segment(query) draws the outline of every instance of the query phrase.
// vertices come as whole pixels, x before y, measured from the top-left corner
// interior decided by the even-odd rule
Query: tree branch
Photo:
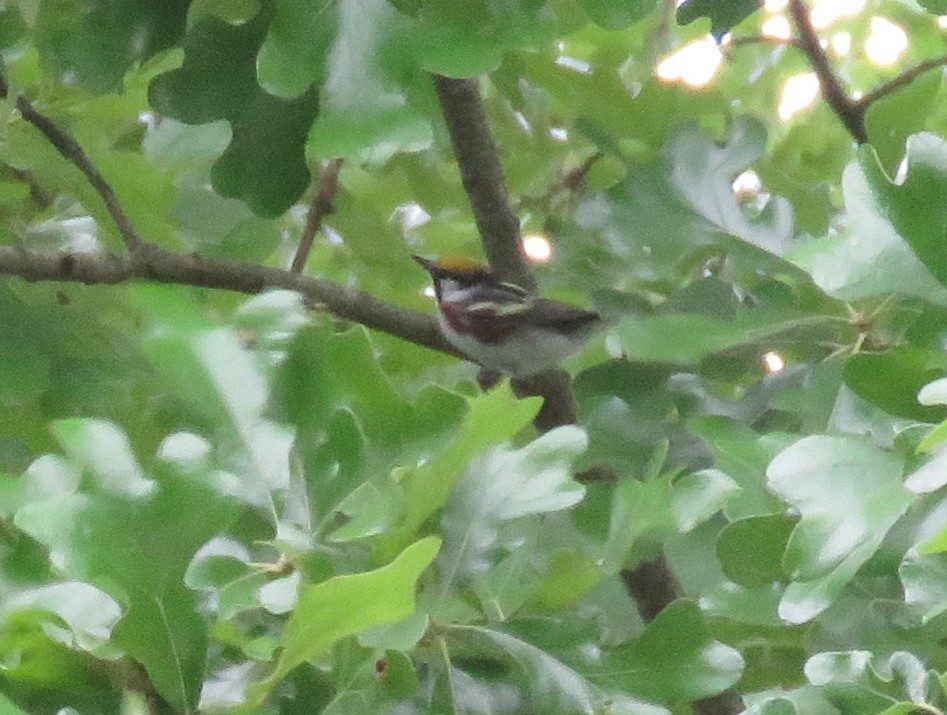
[[[53,198],[46,189],[38,183],[34,175],[30,171],[17,168],[4,162],[0,164],[0,173],[7,175],[16,180],[24,183],[28,186],[31,200],[35,203],[42,209],[48,208],[52,204]]]
[[[584,187],[586,177],[596,163],[606,156],[601,152],[596,151],[587,158],[578,166],[571,169],[560,176],[558,180],[551,184],[542,195],[531,197],[527,196],[522,198],[517,206],[517,210],[531,206],[537,206],[549,210],[556,198],[563,194],[578,194]]]
[[[502,278],[535,292],[536,284],[523,253],[518,219],[509,204],[501,167],[479,91],[479,85],[476,79],[455,79],[434,75],[434,82],[461,173],[462,181],[469,198],[484,248],[492,271]],[[519,396],[536,395],[544,397],[543,408],[534,423],[541,432],[576,421],[575,401],[568,375],[561,370],[551,370],[541,374],[514,381],[514,388]]]
[[[895,77],[869,91],[859,99],[855,103],[863,113],[875,102],[907,86],[923,73],[947,65],[947,55],[925,60],[914,66],[905,70]]]
[[[781,45],[792,46],[800,49],[804,49],[802,42],[797,38],[790,38],[786,39],[762,35],[734,37],[722,47],[729,49],[755,44]]]
[[[52,120],[36,110],[24,95],[16,95],[15,105],[23,118],[37,128],[68,162],[73,164],[82,172],[103,201],[120,234],[128,249],[133,252],[140,250],[145,242],[125,212],[110,186],[73,137],[55,124]],[[0,98],[7,98],[10,88],[5,78],[0,75]]]
[[[490,132],[476,79],[455,79],[434,75],[434,83],[461,173],[462,183],[468,195],[491,270],[503,280],[518,284],[531,291],[535,291],[536,283],[528,268],[521,246],[519,221],[509,206],[502,170]]]
[[[826,54],[812,25],[807,7],[802,0],[789,0],[788,8],[795,24],[801,45],[820,83],[823,97],[842,122],[853,138],[860,144],[868,143],[868,138],[864,123],[864,110],[846,94],[839,80],[833,72]]]
[[[496,149],[490,135],[476,80],[456,80],[435,76],[435,84],[461,170],[464,187],[468,194],[492,270],[506,279],[536,289],[521,249],[519,224],[508,203]],[[544,397],[543,408],[533,423],[543,433],[561,425],[574,423],[578,417],[570,377],[560,368],[513,381],[517,395],[539,395]],[[627,591],[637,605],[644,619],[649,622],[667,605],[680,595],[677,580],[663,556],[634,569],[622,572],[621,577]],[[743,709],[739,695],[729,692],[704,701],[714,708],[721,697],[733,698],[741,707],[732,710],[716,709],[703,710],[704,705],[694,703],[694,710],[699,713],[736,713]],[[575,179],[578,184],[599,156],[592,156],[584,163]]]
[[[301,273],[304,269],[312,247],[315,236],[321,229],[324,218],[334,212],[334,200],[338,187],[338,176],[343,162],[343,158],[337,158],[330,161],[321,172],[320,188],[314,196],[308,212],[305,226],[295,255],[290,270],[296,273]]]
[[[29,281],[55,281],[91,284],[116,284],[128,282],[150,282],[196,286],[254,294],[273,288],[295,290],[307,297],[315,306],[343,319],[350,320],[428,348],[460,357],[464,357],[444,339],[433,317],[395,306],[363,293],[323,280],[279,269],[167,251],[146,242],[136,255],[34,251],[12,246],[0,246],[0,275],[19,276]]]

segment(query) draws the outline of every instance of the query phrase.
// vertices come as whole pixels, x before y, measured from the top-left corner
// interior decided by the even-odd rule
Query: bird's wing
[[[520,315],[521,318],[530,322],[535,325],[544,325],[557,326],[561,329],[570,330],[576,330],[600,320],[600,316],[597,312],[577,307],[558,301],[542,298],[535,298],[531,303]]]

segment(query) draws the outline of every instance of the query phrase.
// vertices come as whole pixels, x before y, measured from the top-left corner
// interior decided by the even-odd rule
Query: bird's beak
[[[413,259],[427,271],[430,273],[434,267],[434,263],[435,262],[418,255],[412,255]]]

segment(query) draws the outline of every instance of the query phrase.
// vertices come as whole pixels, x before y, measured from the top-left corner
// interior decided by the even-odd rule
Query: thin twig
[[[455,79],[434,75],[434,83],[461,173],[462,183],[468,195],[484,248],[492,271],[502,279],[519,285],[534,292],[537,284],[528,268],[521,246],[519,221],[509,206],[502,170],[488,124],[476,79]]]
[[[882,98],[898,91],[907,86],[923,73],[947,65],[947,55],[929,59],[905,70],[895,77],[870,90],[854,103],[864,113],[870,105]]]
[[[53,199],[49,192],[38,182],[32,172],[14,167],[5,163],[0,163],[0,170],[14,179],[28,185],[31,200],[41,208],[48,208],[52,203]]]
[[[145,243],[115,195],[112,188],[92,163],[88,156],[72,136],[58,126],[50,119],[35,109],[29,100],[23,95],[16,95],[15,105],[23,118],[36,127],[59,152],[68,161],[74,165],[81,171],[104,202],[107,210],[119,231],[128,249],[134,253],[140,251]],[[0,77],[0,98],[6,98],[10,89],[4,77]]]
[[[797,30],[802,47],[820,83],[822,96],[843,123],[848,131],[859,144],[868,143],[868,138],[864,123],[864,112],[847,94],[832,69],[827,55],[821,45],[817,34],[811,22],[808,9],[802,0],[789,0],[789,10]]]
[[[321,229],[324,218],[334,212],[334,199],[338,189],[338,180],[339,172],[343,162],[343,158],[337,158],[330,161],[321,172],[320,188],[313,199],[308,212],[305,226],[295,255],[290,270],[296,273],[301,273],[304,269],[312,247],[315,236]]]
[[[144,244],[137,256],[126,254],[51,252],[27,250],[16,246],[0,246],[0,275],[19,276],[29,281],[54,281],[90,284],[118,284],[128,282],[149,282],[186,285],[256,294],[268,289],[280,288],[298,291],[317,307],[345,320],[350,320],[428,348],[460,357],[464,357],[444,339],[433,317],[395,306],[363,293],[323,280],[275,268],[167,251],[152,244]]]
[[[733,48],[754,44],[762,44],[791,46],[804,50],[803,43],[797,38],[783,38],[761,35],[750,36],[732,37],[727,43],[722,46],[726,49]]]
[[[595,152],[579,165],[568,171],[548,187],[542,195],[537,197],[523,197],[519,203],[517,208],[534,205],[549,207],[560,194],[567,193],[578,193],[584,185],[586,177],[594,165],[605,156],[602,152]]]

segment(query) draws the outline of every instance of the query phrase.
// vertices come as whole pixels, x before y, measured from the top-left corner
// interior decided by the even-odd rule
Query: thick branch
[[[145,243],[118,200],[111,187],[95,167],[89,158],[73,137],[47,117],[36,110],[25,96],[17,95],[15,101],[16,107],[25,120],[34,125],[60,153],[68,161],[77,167],[84,175],[102,199],[122,238],[129,250],[138,251]],[[0,98],[6,98],[8,94],[8,85],[4,77],[0,77]]]
[[[797,29],[801,45],[821,85],[822,96],[843,123],[848,131],[859,144],[868,143],[868,138],[864,123],[864,110],[847,95],[831,67],[827,56],[811,23],[808,10],[802,0],[789,0],[789,10]]]
[[[661,610],[681,595],[679,583],[664,556],[644,562],[634,569],[623,570],[620,575],[627,590],[636,602],[642,619],[646,622],[653,620]]]
[[[386,303],[363,293],[322,280],[274,268],[170,252],[145,243],[137,255],[32,251],[10,246],[0,246],[0,275],[16,275],[31,281],[59,281],[92,284],[116,284],[126,282],[150,282],[187,285],[255,294],[274,287],[298,291],[317,306],[340,318],[353,321],[431,349],[462,357],[444,338],[432,317]]]
[[[519,222],[509,205],[502,170],[490,132],[476,79],[454,79],[435,75],[434,80],[437,93],[461,172],[463,185],[468,195],[482,241],[492,271],[503,279],[517,284],[534,291],[537,285],[528,268],[521,246]]]
[[[295,255],[291,267],[292,272],[301,273],[305,267],[315,236],[321,229],[324,218],[334,212],[334,200],[338,187],[338,177],[343,161],[340,157],[330,161],[321,173],[320,188],[314,197],[309,209],[305,226]]]

